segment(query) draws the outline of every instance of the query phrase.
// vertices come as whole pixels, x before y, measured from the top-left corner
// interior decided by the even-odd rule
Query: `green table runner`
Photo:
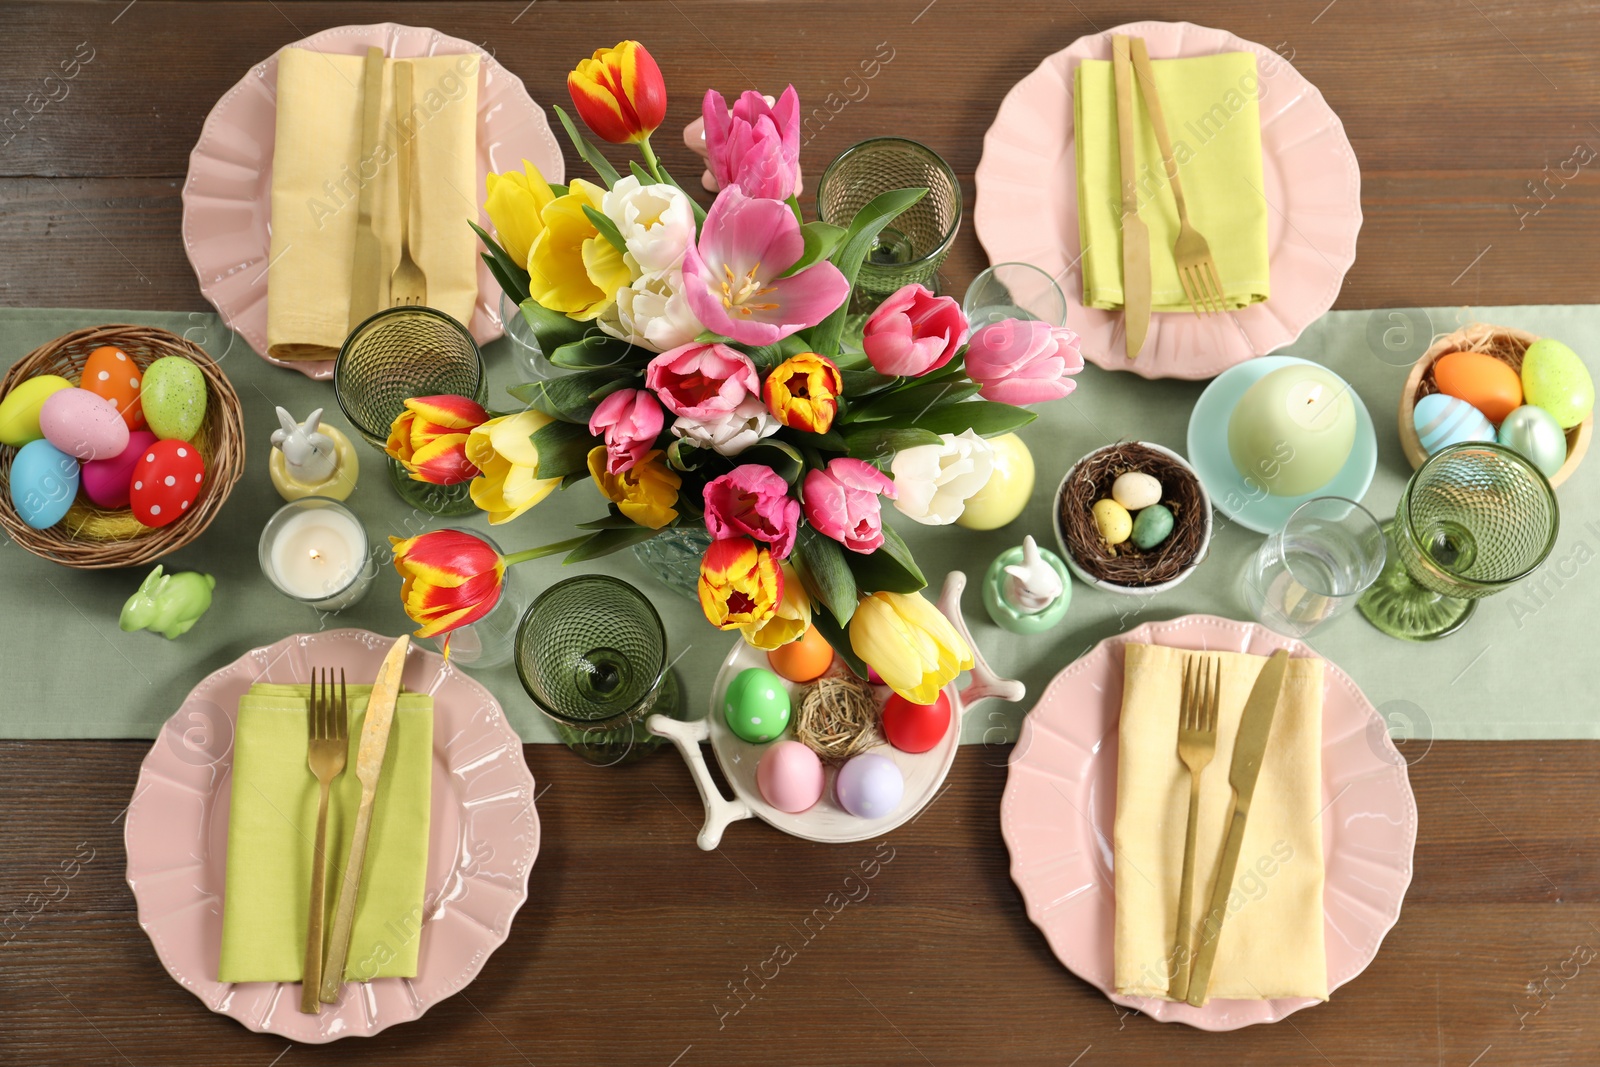
[[[217,578],[213,609],[191,632],[174,642],[146,632],[124,634],[116,626],[120,607],[147,571],[76,571],[42,561],[6,541],[0,550],[0,738],[153,737],[195,682],[249,650],[295,632],[353,625],[393,635],[412,629],[399,606],[399,576],[387,567],[363,603],[326,618],[279,595],[259,572],[255,548],[262,527],[281,502],[266,476],[275,403],[302,418],[316,407],[348,433],[328,385],[264,363],[213,314],[0,308],[0,367],[71,329],[110,322],[147,323],[183,333],[221,360],[243,403],[248,450],[246,471],[218,518],[200,539],[163,560],[168,570],[204,570]],[[1314,634],[1310,644],[1349,673],[1384,713],[1395,733],[1458,739],[1600,737],[1600,713],[1587,671],[1595,640],[1585,620],[1600,591],[1600,460],[1591,459],[1559,492],[1563,520],[1558,545],[1538,576],[1485,603],[1461,633],[1435,644],[1415,645],[1384,638],[1353,612]],[[1055,672],[1102,639],[1144,622],[1199,612],[1248,618],[1238,587],[1241,569],[1262,538],[1219,515],[1211,555],[1190,581],[1150,599],[1122,597],[1078,585],[1065,623],[1045,636],[1013,638],[989,623],[976,585],[992,557],[1030,532],[1053,547],[1049,513],[1054,490],[1070,461],[1111,440],[1138,437],[1184,451],[1188,414],[1205,383],[1151,381],[1088,367],[1072,398],[1043,407],[1039,420],[1022,432],[1040,467],[1035,496],[1022,518],[1004,530],[979,534],[956,527],[920,527],[887,509],[937,589],[949,568],[964,567],[972,580],[964,602],[979,646],[997,670],[1024,680],[1031,696],[1020,705],[983,704],[964,723],[967,742],[1001,742],[1014,737],[1019,718]],[[1390,515],[1410,470],[1401,453],[1395,423],[1398,391],[1429,336],[1475,318],[1564,339],[1599,370],[1600,305],[1493,308],[1331,312],[1285,352],[1322,362],[1350,381],[1372,412],[1380,453],[1377,475],[1364,503],[1381,518]],[[627,552],[565,570],[553,558],[513,569],[512,584],[528,597],[565,575],[588,570],[615,574],[643,588],[663,614],[693,710],[704,707],[714,675],[734,638],[710,629],[694,605],[657,584]],[[412,514],[387,485],[379,454],[358,442],[363,466],[360,486],[349,502],[376,545],[444,522]],[[507,551],[566,538],[573,523],[604,513],[598,493],[586,482],[554,496],[494,534]],[[556,740],[508,667],[478,673],[526,741]],[[509,360],[502,340],[489,348],[492,407],[508,408]],[[445,522],[488,530],[481,517]]]

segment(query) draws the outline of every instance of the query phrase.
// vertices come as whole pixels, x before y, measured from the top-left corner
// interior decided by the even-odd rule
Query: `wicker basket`
[[[1413,469],[1419,468],[1428,456],[1421,443],[1414,424],[1414,407],[1421,398],[1439,391],[1433,375],[1433,365],[1440,357],[1453,352],[1471,350],[1494,356],[1520,372],[1523,354],[1538,337],[1520,329],[1474,323],[1450,334],[1439,336],[1413,366],[1402,390],[1398,416],[1398,431],[1403,450]],[[1593,414],[1580,424],[1567,430],[1567,460],[1549,481],[1552,487],[1561,485],[1577,468],[1586,453],[1593,428]]]
[[[235,391],[214,360],[199,346],[155,326],[108,325],[77,330],[46,344],[18,360],[0,380],[0,397],[27,378],[42,374],[56,374],[76,383],[89,356],[98,347],[109,345],[123,350],[142,370],[161,357],[175,355],[189,359],[200,369],[208,388],[206,413],[194,442],[205,463],[206,479],[193,508],[175,522],[159,528],[144,527],[126,510],[106,510],[93,506],[81,492],[64,519],[50,528],[36,530],[22,521],[11,504],[9,474],[17,449],[0,446],[0,526],[19,545],[35,555],[78,569],[107,569],[147,564],[193,541],[212,521],[243,472],[245,450],[241,407]]]

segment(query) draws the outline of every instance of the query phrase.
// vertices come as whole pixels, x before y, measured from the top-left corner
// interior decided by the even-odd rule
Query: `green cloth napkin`
[[[1254,52],[1239,52],[1151,62],[1193,225],[1206,238],[1224,289],[1224,305],[1234,310],[1269,298],[1268,233]],[[1085,59],[1075,73],[1075,124],[1084,305],[1107,310],[1123,307],[1120,173],[1113,63]],[[1172,251],[1180,226],[1141,84],[1134,109],[1140,216],[1150,230],[1154,312],[1187,312],[1192,309],[1178,278]]]
[[[307,766],[307,685],[256,684],[240,701],[235,734],[223,928],[218,979],[224,982],[299,982],[302,976],[319,786]],[[346,972],[348,980],[416,976],[429,840],[433,721],[432,696],[402,691],[399,697],[378,788]],[[332,783],[329,808],[325,929],[330,929],[361,792],[355,761],[371,685],[348,686],[350,751],[346,770]]]

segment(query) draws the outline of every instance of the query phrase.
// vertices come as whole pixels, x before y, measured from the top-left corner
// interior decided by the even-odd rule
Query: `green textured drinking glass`
[[[628,583],[606,575],[584,575],[562,581],[544,591],[527,610],[517,631],[515,658],[520,681],[531,699],[553,722],[566,745],[591,764],[610,766],[630,762],[659,747],[664,739],[644,726],[647,716],[659,713],[678,720],[684,716],[680,682],[667,660],[668,642],[659,616],[650,601]]]
[[[1447,447],[1432,455],[1413,475],[1401,496],[1394,519],[1383,527],[1390,551],[1383,572],[1357,604],[1362,614],[1384,634],[1410,640],[1432,640],[1455,632],[1469,619],[1479,599],[1500,592],[1529,575],[1550,555],[1559,530],[1559,511],[1555,494],[1546,477],[1518,453],[1493,443],[1464,443]]]
[[[817,215],[822,221],[847,228],[861,209],[879,194],[900,189],[926,187],[927,195],[883,227],[858,274],[853,310],[867,310],[904,285],[917,283],[936,290],[937,272],[954,242],[962,216],[962,195],[955,173],[939,155],[918,142],[896,137],[880,137],[861,142],[846,150],[828,166],[817,186]]]
[[[334,393],[343,415],[368,443],[382,451],[395,418],[403,411],[407,398],[457,394],[483,403],[487,396],[487,377],[481,353],[468,330],[454,318],[438,310],[418,305],[383,309],[360,324],[346,337],[334,364]],[[465,484],[440,486],[413,480],[399,461],[388,459],[390,481],[403,500],[431,514],[445,516],[470,514],[476,510]]]

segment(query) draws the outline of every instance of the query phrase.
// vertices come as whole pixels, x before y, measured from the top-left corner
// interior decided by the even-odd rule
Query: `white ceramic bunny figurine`
[[[1004,570],[1008,576],[1005,586],[1005,599],[1020,612],[1035,613],[1042,611],[1062,595],[1063,584],[1057,572],[1043,559],[1034,538],[1030,535],[1025,537],[1022,547],[1022,564],[1005,566]]]
[[[314,410],[302,424],[282,407],[276,407],[281,428],[271,434],[272,451],[269,462],[269,471],[275,487],[287,501],[315,494],[341,500],[349,498],[360,468],[354,450],[346,436],[333,426],[321,427],[322,408]]]

